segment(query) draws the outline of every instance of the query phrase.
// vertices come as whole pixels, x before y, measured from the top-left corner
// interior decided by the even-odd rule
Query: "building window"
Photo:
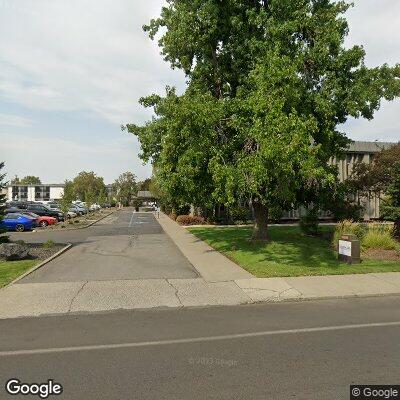
[[[12,189],[12,194],[13,200],[21,200],[26,201],[28,198],[28,187],[26,186],[13,186]]]
[[[36,186],[35,189],[35,200],[42,201],[46,201],[50,200],[50,187],[48,186]]]

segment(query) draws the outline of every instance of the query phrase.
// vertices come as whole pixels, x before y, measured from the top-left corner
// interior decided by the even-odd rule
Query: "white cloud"
[[[398,41],[400,30],[400,2],[397,0],[364,0],[355,2],[355,6],[348,11],[348,18],[350,29],[350,34],[347,41],[348,46],[356,44],[363,45],[366,52],[366,64],[371,67],[375,67],[387,63],[392,66],[400,62],[400,48]],[[352,119],[346,124],[344,129],[353,140],[363,140],[400,141],[400,121],[399,117],[400,107],[400,100],[398,99],[392,102],[383,101],[380,110],[376,112],[374,120],[370,121],[362,119],[356,120]]]
[[[99,141],[93,140],[92,144],[86,145],[66,139],[42,137],[27,135],[12,135],[5,132],[0,134],[2,149],[4,153],[2,161],[5,161],[5,171],[9,178],[16,174],[20,176],[31,175],[39,176],[48,182],[55,183],[62,182],[66,179],[71,179],[83,170],[96,172],[100,176],[104,177],[106,183],[112,183],[117,176],[126,171],[132,171],[141,179],[148,177],[149,166],[143,166],[140,162],[134,163],[133,155],[140,151],[137,142],[131,135],[121,136],[118,140],[108,141]]]
[[[40,110],[85,111],[99,115],[116,124],[129,122],[133,119],[144,119],[148,114],[137,105],[138,98],[154,91],[161,91],[167,83],[183,84],[182,74],[170,70],[168,65],[164,63],[158,53],[157,45],[150,40],[140,27],[158,13],[161,6],[160,0],[141,1],[121,0],[114,2],[107,0],[37,0],[0,0],[0,95],[9,101]]]
[[[25,128],[30,127],[33,125],[34,121],[30,119],[16,115],[0,113],[0,126],[9,126],[21,128]]]

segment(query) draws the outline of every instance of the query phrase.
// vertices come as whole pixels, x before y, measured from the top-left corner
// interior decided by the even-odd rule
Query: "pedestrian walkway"
[[[161,212],[158,221],[163,229],[171,238],[175,244],[198,272],[206,282],[219,282],[232,281],[238,279],[246,279],[253,278],[253,275],[246,271],[214,249],[180,226],[174,221]]]
[[[204,306],[236,305],[263,302],[274,302],[337,298],[377,296],[388,295],[400,295],[400,273],[384,273],[378,274],[314,277],[280,278],[269,278],[263,279],[253,278],[222,282],[208,282],[202,278],[192,279],[151,279],[129,280],[40,283],[14,284],[0,291],[0,319],[55,314],[102,312],[121,309],[125,310],[159,308],[174,308]]]

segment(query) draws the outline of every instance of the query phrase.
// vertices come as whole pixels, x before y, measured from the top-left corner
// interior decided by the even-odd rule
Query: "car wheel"
[[[18,232],[22,232],[26,229],[25,228],[23,224],[17,224],[15,228],[16,231]]]
[[[48,222],[44,220],[45,221],[41,221],[39,225],[42,227],[47,227],[48,226]]]

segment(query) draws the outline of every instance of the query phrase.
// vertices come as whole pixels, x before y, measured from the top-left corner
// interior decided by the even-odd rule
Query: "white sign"
[[[339,254],[342,255],[351,257],[352,255],[352,243],[349,241],[339,240],[339,246],[338,251],[339,249]]]

